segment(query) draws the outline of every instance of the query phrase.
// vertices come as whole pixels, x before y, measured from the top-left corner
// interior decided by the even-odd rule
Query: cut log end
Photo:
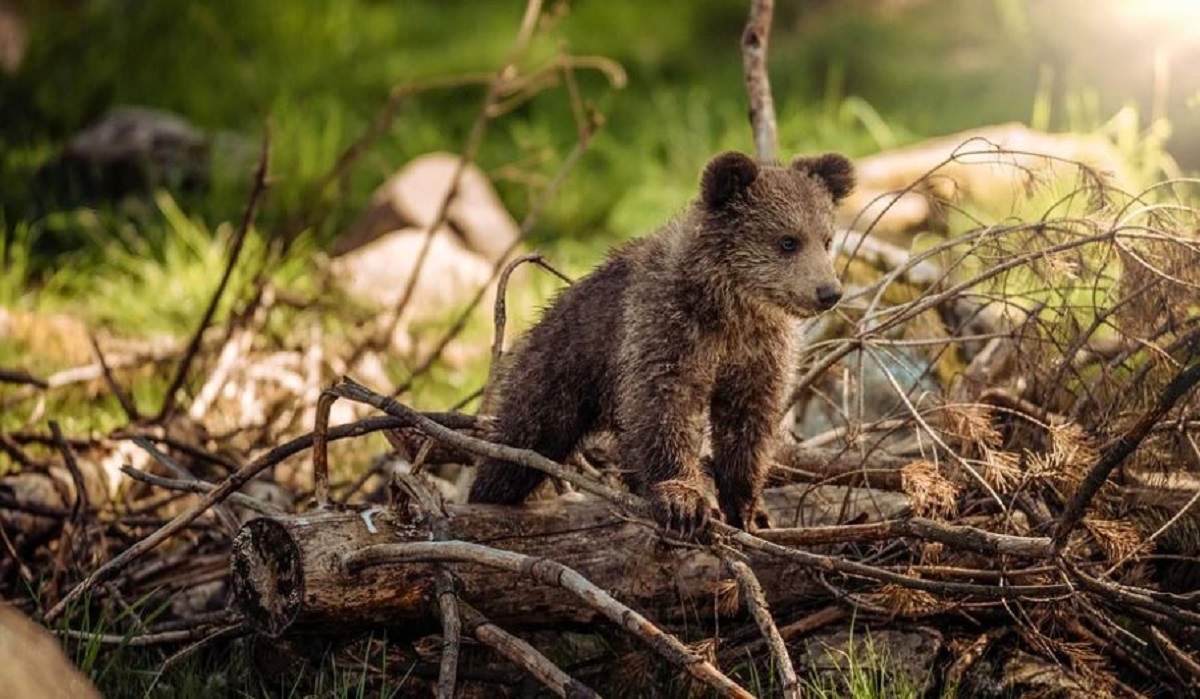
[[[241,608],[255,627],[273,636],[281,635],[294,622],[302,607],[304,584],[304,574],[299,547],[283,525],[267,518],[257,518],[246,523],[238,533],[233,544],[232,563],[234,574],[233,592]]]
[[[365,626],[436,621],[436,615],[428,608],[433,596],[431,569],[429,565],[382,566],[355,573],[346,570],[341,560],[346,552],[377,544],[428,538],[428,530],[405,523],[388,513],[376,514],[370,528],[360,513],[348,511],[326,512],[318,511],[289,517],[252,519],[242,526],[234,540],[231,561],[234,600],[256,631],[276,637],[286,633],[310,631],[326,632],[333,626],[348,632]]]

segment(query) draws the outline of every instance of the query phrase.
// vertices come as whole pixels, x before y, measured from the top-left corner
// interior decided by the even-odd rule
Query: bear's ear
[[[854,168],[850,160],[841,154],[833,153],[828,153],[819,156],[798,158],[792,163],[792,167],[797,170],[817,177],[831,193],[835,203],[841,201],[853,190],[855,183]]]
[[[745,154],[733,150],[716,155],[707,165],[702,176],[701,191],[703,201],[711,209],[719,209],[731,200],[735,195],[744,190],[757,178],[759,169],[755,161]]]

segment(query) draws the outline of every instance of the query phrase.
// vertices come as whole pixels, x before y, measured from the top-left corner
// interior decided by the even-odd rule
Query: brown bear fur
[[[691,537],[710,517],[701,469],[710,468],[723,519],[739,528],[763,523],[757,503],[769,466],[772,440],[782,416],[796,357],[794,320],[832,308],[842,294],[828,254],[835,205],[853,186],[853,169],[847,158],[834,154],[798,159],[789,167],[761,164],[738,152],[716,156],[703,172],[700,197],[655,234],[617,248],[599,268],[561,293],[536,326],[513,348],[502,374],[492,438],[507,445],[532,449],[557,462],[567,458],[587,433],[605,428],[616,432],[619,456],[653,504],[656,518],[671,530]],[[545,479],[541,472],[493,459],[482,462],[469,497],[472,502],[518,503]],[[706,415],[711,427],[712,458],[700,461]]]

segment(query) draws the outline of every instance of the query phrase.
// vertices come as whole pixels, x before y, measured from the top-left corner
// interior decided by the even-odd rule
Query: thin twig
[[[439,565],[436,570],[434,584],[442,622],[442,651],[437,688],[438,699],[454,699],[461,645],[462,623],[454,576],[446,566]],[[424,475],[417,473],[397,475],[394,483],[416,502],[417,507],[427,520],[431,536],[438,541],[447,539],[449,534],[449,523],[440,494]]]
[[[44,466],[35,461],[25,450],[21,448],[20,444],[8,434],[0,433],[0,451],[3,451],[12,461],[23,469],[29,469],[42,470]]]
[[[462,625],[458,598],[455,592],[453,576],[448,570],[442,569],[435,574],[435,587],[442,623],[442,656],[440,661],[437,694],[438,699],[454,699],[461,645],[461,635]]]
[[[97,360],[101,368],[106,383],[118,401],[129,422],[137,422],[141,416],[131,395],[124,390],[116,380],[104,354],[101,349],[95,334],[89,333],[88,336]]]
[[[572,283],[570,279],[545,262],[543,257],[538,251],[521,256],[513,260],[505,266],[498,280],[493,315],[493,323],[494,331],[491,352],[491,363],[486,385],[490,387],[494,385],[503,351],[507,318],[507,306],[506,297],[509,280],[516,268],[525,263],[533,263],[554,274],[568,284]]]
[[[193,474],[169,456],[158,449],[154,444],[144,437],[134,437],[131,441],[146,452],[177,479],[194,482],[201,483]],[[223,504],[218,504],[213,508],[218,518],[231,534],[236,532],[240,525],[238,519]],[[127,473],[134,470],[122,468]]]
[[[330,391],[323,391],[318,398],[315,413],[313,435],[313,451],[312,455],[314,486],[314,497],[317,507],[323,509],[328,508],[329,502],[328,452],[327,447],[328,423],[331,409],[338,396]]]
[[[1200,663],[1180,647],[1164,632],[1160,629],[1152,626],[1149,631],[1159,646],[1167,656],[1174,660],[1177,665],[1186,670],[1190,678],[1189,685],[1194,688],[1200,687]]]
[[[24,370],[18,369],[0,368],[0,383],[5,383],[23,385],[30,385],[40,389],[46,389],[51,386],[47,380],[37,377]]]
[[[845,619],[849,614],[843,606],[832,605],[823,608],[782,626],[778,627],[779,634],[785,641],[789,641],[822,627]],[[760,636],[745,644],[722,650],[719,654],[722,664],[734,663],[745,657],[753,657],[766,645],[766,641]]]
[[[132,647],[141,647],[190,641],[203,637],[209,632],[205,627],[136,635],[128,635],[108,634],[68,629],[56,629],[55,633],[68,638],[110,645],[116,645]]]
[[[167,478],[139,471],[128,466],[122,466],[121,470],[126,476],[150,485],[180,492],[203,494],[210,492],[216,487],[214,484],[192,479],[179,479]],[[265,516],[278,516],[284,514],[283,510],[271,504],[244,494],[235,492],[228,497],[229,501],[238,506],[246,508]]]
[[[206,636],[181,649],[170,656],[160,666],[158,675],[164,674],[183,660],[203,647],[217,641],[223,641],[250,634],[252,629],[248,624],[239,621],[217,629]]]
[[[268,169],[270,150],[270,126],[264,126],[261,151],[251,190],[240,224],[234,235],[225,268],[196,329],[188,342],[165,395],[163,404],[155,418],[155,422],[162,422],[170,417],[175,407],[176,397],[187,377],[189,369],[199,350],[204,334],[216,312],[238,260],[249,230],[254,220],[260,199],[267,185]]]
[[[86,483],[78,464],[73,450],[64,438],[60,427],[57,421],[51,420],[48,425],[63,458],[64,464],[69,472],[75,488],[75,496],[70,518],[73,524],[77,526],[82,523],[82,517],[90,510],[90,506]]]
[[[872,523],[815,527],[766,529],[758,533],[760,537],[776,543],[794,546],[808,546],[835,543],[890,540],[900,537],[910,537],[939,542],[951,547],[991,555],[1013,555],[1034,558],[1044,557],[1050,549],[1050,539],[1046,537],[1023,537],[996,533],[970,526],[947,524],[924,518],[915,517],[906,519],[886,520]]]

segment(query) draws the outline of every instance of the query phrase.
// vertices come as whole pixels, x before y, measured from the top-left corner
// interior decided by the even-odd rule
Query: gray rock
[[[177,114],[141,107],[117,107],[72,138],[59,158],[41,171],[41,177],[45,178],[69,199],[118,198],[129,194],[144,193],[160,187],[188,190],[200,188],[207,184],[210,170],[210,144],[206,135]]]

